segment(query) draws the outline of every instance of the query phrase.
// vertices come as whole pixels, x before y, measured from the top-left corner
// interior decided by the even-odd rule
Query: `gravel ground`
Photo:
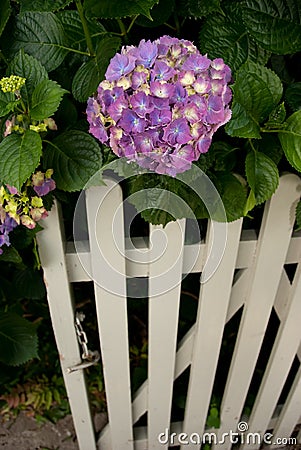
[[[17,418],[0,424],[0,449],[11,450],[79,450],[71,416],[69,415],[54,424],[50,422],[42,423],[37,422],[34,418],[29,417],[22,413],[20,413]],[[106,422],[106,418],[105,414],[99,414],[94,417],[96,431],[99,432]]]

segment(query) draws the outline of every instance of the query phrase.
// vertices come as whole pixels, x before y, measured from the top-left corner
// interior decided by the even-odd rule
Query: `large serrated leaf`
[[[257,46],[255,41],[248,35],[244,26],[239,18],[234,15],[229,15],[216,14],[208,17],[201,29],[199,41],[201,52],[206,53],[212,58],[222,57],[227,64],[235,71],[248,60],[262,64],[266,63],[270,54]]]
[[[46,292],[44,283],[41,274],[36,270],[32,270],[31,268],[27,268],[24,270],[16,272],[16,274],[13,280],[13,284],[14,284],[17,296],[21,299],[40,299],[44,297]]]
[[[100,41],[97,47],[97,53],[96,58],[85,63],[80,67],[74,77],[72,84],[72,92],[75,99],[81,102],[85,102],[96,90],[98,85],[103,78],[110,60],[113,57],[120,45],[120,39],[115,37],[113,38],[107,37]]]
[[[53,12],[63,8],[68,5],[73,1],[71,0],[54,0],[56,1],[50,0],[19,0],[20,6],[20,12],[22,13],[28,11],[52,12]]]
[[[12,134],[3,139],[0,145],[0,179],[2,183],[6,183],[16,187],[19,191],[23,184],[30,176],[36,168],[38,166],[42,152],[42,142],[38,133],[27,129],[23,134]]]
[[[22,263],[22,259],[19,253],[14,247],[10,246],[11,247],[5,247],[3,252],[0,256],[0,262],[4,262],[16,264],[20,264]]]
[[[292,166],[296,169],[301,172],[301,110],[298,110],[289,117],[285,123],[285,129],[280,131],[278,135],[283,149],[287,159]]]
[[[254,194],[256,204],[262,203],[271,197],[276,190],[278,186],[279,182],[279,175],[277,167],[275,163],[266,155],[260,152],[250,151],[246,158],[246,175],[248,183]]]
[[[132,16],[139,14],[141,14],[151,19],[150,9],[160,0],[133,0],[129,1],[119,0],[113,0],[102,2],[98,0],[84,0],[84,7],[87,17],[112,18],[110,19]]]
[[[180,0],[179,5],[177,8],[177,12],[179,15],[187,17],[187,16],[198,17],[203,17],[208,15],[220,9],[220,0]]]
[[[2,117],[6,115],[11,111],[12,111],[18,102],[16,99],[14,94],[10,92],[4,92],[0,89],[0,117]]]
[[[66,43],[66,39],[63,27],[60,21],[53,13],[47,12],[27,12],[17,16],[12,38],[12,44],[10,48],[11,53],[15,53],[23,48],[24,52],[30,54],[40,61],[41,64],[44,65],[47,71],[51,71],[57,68],[62,62],[67,54]]]
[[[136,23],[137,25],[145,27],[150,27],[152,28],[157,27],[167,22],[172,13],[173,13],[175,4],[175,0],[160,0],[158,4],[153,7],[151,12],[152,20],[151,20],[146,17],[141,15],[137,18]]]
[[[87,133],[77,130],[70,130],[60,135],[47,146],[44,153],[44,164],[45,168],[53,168],[54,172],[53,176],[59,189],[67,191],[75,191],[83,189],[89,180],[101,167],[102,161],[100,147],[94,138]]]
[[[260,123],[266,119],[276,106],[280,100],[282,95],[282,85],[280,80],[276,74],[267,68],[255,63],[249,62],[242,66],[236,75],[235,83],[232,88],[234,93],[232,108],[233,113],[231,120],[226,126],[227,133],[233,136],[252,138],[260,138]]]
[[[276,54],[287,54],[294,53],[301,50],[301,4],[299,0],[245,0],[241,2],[242,10],[242,15],[243,21],[248,31],[262,47]]]
[[[82,23],[78,11],[74,10],[66,10],[58,13],[57,16],[60,20],[64,28],[65,33],[68,38],[69,45],[73,48],[85,51],[87,46]],[[98,22],[94,20],[88,20],[88,24],[89,30],[91,36],[92,42],[95,47],[100,37],[101,37],[107,33],[104,27]]]
[[[38,357],[37,351],[38,347],[38,339],[35,326],[30,322],[14,313],[6,312],[0,314],[0,361],[6,364],[16,366],[24,363],[33,358]]]
[[[11,62],[9,66],[9,73],[20,76],[26,79],[26,83],[22,88],[22,95],[23,99],[28,100],[31,96],[37,84],[44,80],[48,80],[48,74],[44,66],[34,57],[24,53],[23,49],[20,49]]]
[[[63,95],[68,92],[60,87],[57,83],[51,80],[44,80],[37,85],[32,94],[30,115],[33,120],[42,120],[51,116],[55,113],[58,108]]]
[[[293,111],[297,111],[297,110],[301,109],[301,82],[295,82],[297,83],[293,83],[288,86],[285,92],[285,99],[290,107],[291,107]]]
[[[0,5],[0,35],[1,35],[3,31],[10,16],[11,10],[10,5],[10,1],[8,0],[1,0]]]
[[[238,219],[243,216],[244,209],[247,198],[247,194],[245,186],[231,173],[221,173],[218,177],[218,187],[224,207],[226,212],[227,220],[230,222]]]

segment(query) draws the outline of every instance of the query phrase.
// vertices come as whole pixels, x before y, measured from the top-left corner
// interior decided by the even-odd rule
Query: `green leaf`
[[[4,92],[0,89],[0,117],[7,115],[9,112],[13,111],[15,106],[17,105],[18,101],[13,93],[9,92]]]
[[[220,0],[180,0],[179,5],[177,8],[177,13],[180,15],[185,17],[190,16],[197,18],[198,17],[203,17],[208,15],[220,9]]]
[[[22,263],[22,259],[19,253],[14,247],[10,246],[11,247],[5,247],[4,251],[3,252],[0,256],[0,262],[8,262],[16,264],[20,264]]]
[[[281,127],[281,126],[284,121],[286,117],[286,112],[284,104],[284,102],[280,103],[282,104],[277,105],[275,109],[271,112],[268,118],[268,121],[264,124],[266,129],[267,128],[277,128]]]
[[[248,31],[261,46],[269,51],[278,54],[288,54],[297,52],[301,50],[301,4],[299,0],[244,0],[242,3],[242,17],[244,24]]]
[[[100,41],[99,46],[98,44],[96,58],[85,63],[79,68],[74,77],[72,84],[72,92],[75,99],[81,102],[86,102],[88,97],[92,95],[96,90],[99,84],[103,79],[106,70],[110,60],[114,55],[119,47],[121,42],[119,38],[109,38],[109,37]]]
[[[1,35],[4,29],[9,18],[11,13],[10,2],[9,0],[1,0],[0,5],[0,35]]]
[[[255,63],[249,62],[242,66],[236,75],[235,83],[232,88],[234,95],[232,107],[232,118],[225,128],[228,134],[239,137],[256,138],[260,138],[260,123],[266,119],[280,101],[282,94],[282,85],[280,80],[277,75],[267,68]]]
[[[301,200],[299,200],[299,201],[296,208],[296,221],[297,229],[300,230],[301,228]]]
[[[225,15],[219,14],[211,14],[206,20],[200,31],[199,40],[200,48],[202,53],[207,53],[210,58],[215,58],[222,57],[234,72],[239,69],[247,60],[265,65],[268,59],[269,53],[260,48],[252,38],[246,32],[245,27],[241,22],[240,17],[230,14]]]
[[[160,0],[158,4],[153,7],[151,12],[152,20],[144,16],[140,15],[137,19],[135,23],[140,26],[153,28],[161,25],[168,21],[169,18],[173,12],[175,4],[175,0]]]
[[[37,351],[38,347],[38,339],[35,326],[30,322],[14,313],[2,312],[0,316],[0,361],[8,365],[12,365],[14,366],[22,364],[33,358],[38,357]]]
[[[48,74],[44,66],[34,57],[24,53],[23,49],[20,49],[11,62],[9,66],[9,73],[20,76],[26,79],[26,83],[22,88],[22,98],[28,101],[31,97],[34,90],[38,83],[44,80],[48,80]]]
[[[217,407],[213,406],[212,406],[209,411],[209,414],[206,421],[206,426],[209,428],[219,428],[220,426],[220,422],[219,411]]]
[[[31,175],[38,165],[42,152],[42,142],[38,133],[27,129],[22,135],[18,134],[12,134],[3,139],[3,140],[0,144],[0,158],[1,162],[0,169],[0,180],[4,183],[14,186],[19,190],[20,190],[23,184]]]
[[[45,168],[53,167],[54,173],[54,177],[58,189],[69,191],[75,191],[83,189],[89,180],[101,167],[102,161],[100,147],[94,138],[87,133],[77,130],[70,130],[60,135],[47,145],[44,154],[43,163]]]
[[[231,136],[235,137],[254,138],[260,138],[260,127],[258,122],[252,115],[251,111],[247,111],[247,106],[239,104],[238,102],[233,101],[232,108],[232,116],[230,121],[225,127],[226,132]]]
[[[84,0],[84,7],[87,17],[110,18],[119,18],[137,15],[137,14],[141,14],[151,19],[150,11],[154,5],[158,3],[159,0],[133,0],[129,2],[122,0],[112,0],[104,2],[100,2],[99,0]]]
[[[246,188],[240,181],[237,177],[230,173],[224,173],[218,175],[217,186],[220,193],[223,204],[226,212],[227,220],[230,222],[238,219],[243,216],[245,204],[247,199],[247,195]]]
[[[82,64],[76,73],[73,79],[72,84],[72,92],[73,96],[76,100],[80,102],[84,102],[96,91],[97,87],[101,80],[99,74],[98,68],[94,59]]]
[[[70,47],[83,51],[86,51],[87,47],[85,36],[81,20],[78,11],[74,10],[65,10],[58,13],[57,16],[60,20],[64,28],[65,33],[68,38],[68,40]],[[88,24],[89,31],[91,35],[92,42],[95,47],[100,37],[101,37],[107,33],[105,29],[101,24],[94,20],[87,20]]]
[[[63,94],[69,92],[60,87],[55,81],[49,80],[44,80],[38,84],[34,90],[32,95],[30,115],[33,120],[42,120],[51,116],[55,113],[58,108],[61,101]]]
[[[23,226],[17,227],[14,230],[10,237],[11,244],[20,250],[24,249],[29,246],[32,242],[37,233],[43,229],[39,223],[36,223],[36,224],[35,228],[31,229],[29,229]]]
[[[248,183],[254,194],[256,203],[257,205],[269,199],[276,190],[278,186],[279,182],[279,175],[278,170],[276,165],[269,157],[264,154],[260,152],[254,151],[250,151],[246,158],[246,175]]]
[[[13,280],[13,283],[16,291],[16,295],[21,299],[40,299],[44,297],[46,293],[45,286],[40,272],[36,270],[29,268],[24,269],[26,270],[21,270],[17,272]]]
[[[12,44],[9,52],[15,53],[23,48],[24,52],[29,54],[39,60],[42,65],[44,65],[47,71],[51,71],[57,68],[63,61],[67,53],[66,44],[66,40],[63,27],[60,21],[53,13],[47,12],[27,12],[16,17],[15,28],[12,37]]]
[[[292,166],[299,171],[301,171],[301,110],[298,110],[289,117],[285,123],[285,129],[278,134],[281,144],[287,159]]]
[[[264,133],[261,139],[253,142],[254,147],[256,148],[267,156],[278,166],[279,163],[283,155],[283,151],[277,135],[270,133]]]
[[[20,6],[20,12],[22,13],[28,11],[32,11],[51,12],[56,11],[63,8],[73,2],[71,1],[73,0],[54,0],[56,1],[50,0],[19,0]]]
[[[285,92],[285,99],[290,107],[291,107],[293,111],[297,111],[297,110],[301,109],[301,82],[295,82],[297,83],[293,83],[288,86]]]

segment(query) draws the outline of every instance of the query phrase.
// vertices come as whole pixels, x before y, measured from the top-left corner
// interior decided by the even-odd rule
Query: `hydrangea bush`
[[[203,56],[192,42],[168,36],[164,36],[152,42],[141,40],[138,46],[126,46],[112,58],[105,74],[105,80],[99,84],[96,96],[88,98],[87,117],[90,125],[89,130],[92,135],[111,148],[118,157],[125,157],[138,163],[141,167],[149,169],[159,174],[167,174],[173,176],[189,169],[192,161],[197,161],[200,155],[208,151],[214,132],[231,119],[231,111],[229,105],[232,95],[228,84],[231,80],[231,71],[221,58],[210,60],[207,55]]]

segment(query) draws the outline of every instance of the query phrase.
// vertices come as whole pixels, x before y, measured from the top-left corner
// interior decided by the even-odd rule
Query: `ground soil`
[[[0,423],[0,449],[7,450],[79,450],[73,424],[72,417],[69,415],[54,424],[48,421],[41,423],[21,412],[16,419],[12,419],[8,421]],[[106,417],[103,413],[94,417],[95,426],[97,433],[103,427],[106,421]]]

